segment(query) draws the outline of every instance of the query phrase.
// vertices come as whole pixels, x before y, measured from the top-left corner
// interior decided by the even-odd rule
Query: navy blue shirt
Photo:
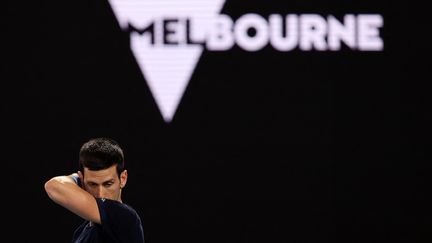
[[[139,216],[133,208],[125,204],[113,200],[96,198],[96,200],[99,210],[101,220],[101,224],[97,224],[95,223],[91,224],[87,221],[80,225],[74,232],[72,240],[73,243],[115,243],[144,243],[144,235],[141,221]]]

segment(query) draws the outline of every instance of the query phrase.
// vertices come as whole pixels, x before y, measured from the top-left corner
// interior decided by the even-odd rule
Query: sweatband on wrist
[[[81,187],[81,184],[79,176],[75,175],[72,175],[71,177],[77,185]]]

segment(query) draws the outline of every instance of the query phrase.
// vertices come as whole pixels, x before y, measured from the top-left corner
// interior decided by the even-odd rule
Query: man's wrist
[[[73,181],[79,186],[81,187],[81,182],[79,176],[75,173],[70,176]]]

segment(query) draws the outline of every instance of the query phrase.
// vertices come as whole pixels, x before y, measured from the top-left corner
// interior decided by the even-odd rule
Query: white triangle
[[[192,44],[186,45],[184,37],[184,20],[189,19],[191,23],[192,32],[191,33],[192,39],[196,41],[205,41],[206,34],[211,27],[211,21],[218,15],[222,8],[225,0],[144,0],[140,1],[132,0],[110,0],[111,5],[121,27],[127,30],[129,23],[138,29],[144,29],[155,23],[155,30],[156,44],[151,44],[150,37],[148,33],[141,35],[135,32],[131,32],[131,48],[158,106],[165,121],[170,122],[174,115],[203,50],[203,45]],[[173,25],[180,26],[173,35],[179,45],[161,45],[160,33],[161,29],[159,24],[160,20],[169,18],[178,20]]]

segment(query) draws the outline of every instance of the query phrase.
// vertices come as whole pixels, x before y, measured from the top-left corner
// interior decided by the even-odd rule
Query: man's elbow
[[[45,181],[44,188],[48,196],[51,197],[50,195],[52,194],[53,189],[54,185],[53,187],[53,182],[52,180],[54,179],[52,179],[48,180],[46,183]]]
[[[52,178],[44,184],[44,188],[47,194],[51,199],[55,201],[56,196],[58,193],[59,188],[60,184],[56,179]]]

